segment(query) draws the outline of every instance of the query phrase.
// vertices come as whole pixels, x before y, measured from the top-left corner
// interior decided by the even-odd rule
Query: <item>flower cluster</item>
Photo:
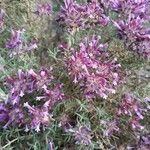
[[[4,25],[5,12],[3,9],[0,9],[0,32],[3,31]]]
[[[103,9],[102,9],[97,1],[93,1],[88,3],[82,4],[78,4],[76,1],[72,0],[65,0],[64,3],[65,3],[64,7],[61,7],[61,9],[57,19],[60,24],[64,26],[70,31],[76,30],[79,29],[91,28],[93,26],[100,25],[104,26],[108,24],[109,20],[108,17],[105,16],[104,13]]]
[[[142,135],[138,136],[137,141],[134,145],[131,145],[127,147],[127,150],[136,150],[134,149],[139,150],[149,150],[150,148],[150,134],[144,134],[146,135]]]
[[[147,106],[147,110],[149,110],[150,112],[150,98],[148,97],[146,97],[145,100]]]
[[[43,4],[39,4],[37,7],[37,9],[36,14],[40,16],[47,16],[51,15],[52,11],[52,7],[50,3],[41,3]]]
[[[6,119],[7,121],[9,117],[8,116],[8,110],[4,103],[0,103],[0,121],[1,123],[5,121]]]
[[[10,56],[11,56],[22,53],[28,51],[30,51],[37,48],[37,44],[34,42],[29,43],[25,40],[24,35],[25,31],[23,28],[22,30],[18,30],[16,31],[12,30],[11,32],[11,36],[9,40],[6,42],[6,48],[11,50]]]
[[[89,99],[96,98],[97,96],[106,99],[110,93],[115,93],[115,90],[119,82],[120,76],[119,74],[120,70],[120,64],[117,63],[116,59],[110,60],[109,59],[109,55],[108,51],[104,50],[106,49],[106,45],[100,43],[100,41],[99,37],[95,36],[91,37],[93,38],[87,38],[81,43],[80,44],[79,50],[74,52],[68,59],[66,64],[69,72],[69,75],[72,79],[74,83],[78,83],[80,86],[84,91],[84,96]]]
[[[62,91],[62,84],[53,84],[53,77],[49,71],[45,69],[43,69],[36,73],[32,69],[26,72],[25,72],[21,70],[18,71],[18,75],[14,77],[9,77],[6,82],[6,86],[7,86],[9,91],[8,96],[8,100],[5,101],[0,104],[0,122],[4,124],[4,128],[8,128],[7,127],[16,125],[17,126],[22,126],[26,127],[26,132],[30,129],[35,129],[37,132],[40,131],[40,127],[44,127],[49,125],[51,116],[49,112],[54,106],[57,103],[62,101],[64,97],[64,95]]]
[[[150,56],[150,50],[149,46],[150,40],[150,33],[149,28],[146,28],[145,24],[149,21],[150,17],[149,19],[148,9],[150,5],[150,2],[146,0],[133,1],[127,0],[129,1],[114,1],[111,3],[117,3],[115,5],[118,10],[120,9],[123,11],[119,13],[122,19],[118,21],[113,21],[114,24],[118,31],[119,35],[120,38],[124,39],[124,42],[129,49],[131,49],[136,52],[140,55],[146,58],[149,58]]]
[[[127,93],[125,94],[124,95],[123,99],[120,103],[117,111],[118,116],[124,116],[128,117],[129,121],[128,119],[130,126],[131,124],[132,129],[141,129],[145,128],[141,125],[140,121],[144,119],[144,112],[146,111],[140,102],[134,95]]]
[[[119,129],[117,120],[108,121],[104,120],[103,119],[100,123],[105,129],[103,132],[103,134],[104,136],[109,137],[113,135],[114,133],[119,132],[120,129]]]
[[[139,15],[144,16],[148,8],[147,6],[149,1],[147,0],[102,0],[101,2],[104,6],[104,7],[108,8],[112,8],[110,9],[119,13],[124,13],[126,15],[132,14],[135,15]]]
[[[76,142],[76,144],[89,145],[91,144],[91,140],[92,138],[91,133],[91,129],[87,127],[83,126],[81,126],[77,129],[72,130],[72,131],[74,134],[73,135]]]

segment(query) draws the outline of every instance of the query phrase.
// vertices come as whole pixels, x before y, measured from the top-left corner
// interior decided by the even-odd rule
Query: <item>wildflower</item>
[[[142,16],[140,17],[144,16],[148,8],[147,5],[148,7],[149,1],[147,0],[125,0],[127,1],[119,0],[102,0],[102,2],[100,3],[104,4],[102,5],[108,9],[111,9],[119,13],[122,13],[126,15],[132,14],[136,16]]]
[[[129,145],[127,148],[127,150],[135,150],[133,149],[142,150],[149,150],[150,148],[150,136],[148,132],[147,134],[143,135],[141,135],[137,136],[136,143],[133,145]]]
[[[30,51],[37,48],[37,44],[34,42],[32,42],[28,44],[27,41],[25,41],[24,37],[25,31],[23,28],[22,30],[18,30],[14,31],[14,30],[11,31],[11,35],[10,39],[6,42],[6,48],[9,49],[10,49],[11,53],[10,51],[10,55],[11,57],[17,54],[18,54]]]
[[[107,1],[109,4],[108,8],[112,6],[116,6],[114,8],[117,12],[118,10],[119,16],[123,19],[121,19],[118,21],[113,21],[115,27],[117,28],[119,37],[120,38],[124,40],[124,43],[128,49],[133,51],[137,53],[139,55],[145,58],[150,58],[150,50],[149,46],[150,40],[149,28],[146,28],[145,24],[148,22],[149,22],[149,13],[148,8],[149,10],[150,2],[147,0],[141,0],[133,1],[129,0],[125,1],[120,0],[116,0],[114,1],[111,0]]]
[[[140,136],[138,143],[139,147],[141,147],[141,149],[146,149],[147,147],[147,150],[150,148],[150,134],[145,134],[147,135]]]
[[[150,56],[150,47],[149,49],[150,37],[149,31],[148,29],[144,27],[145,19],[141,19],[140,17],[128,17],[128,20],[124,21],[114,22],[114,24],[118,30],[119,36],[119,37],[125,41],[127,47],[133,51],[134,51],[141,56],[146,57],[144,58],[149,58]]]
[[[2,123],[8,121],[9,117],[8,114],[9,110],[8,109],[2,101],[0,104],[0,123]]]
[[[136,117],[132,117],[129,121],[129,123],[133,130],[139,129],[142,130],[144,129],[144,125],[143,127],[140,122],[142,120],[140,118]]]
[[[119,106],[118,113],[118,115],[122,115],[121,114],[132,116],[135,115],[141,119],[142,119],[144,118],[142,114],[143,113],[143,109],[139,101],[132,95],[128,93],[127,92],[124,96],[123,100],[122,101]]]
[[[48,16],[51,15],[52,11],[52,7],[50,3],[41,3],[43,4],[39,4],[37,7],[37,9],[36,14],[40,16],[44,16],[44,15]]]
[[[5,128],[5,129],[9,127],[11,125],[12,126],[16,126],[16,124],[19,128],[21,126],[25,123],[24,119],[25,120],[23,111],[21,107],[19,106],[15,106],[8,109],[8,114],[9,118],[7,122],[6,123],[3,128]]]
[[[120,102],[119,107],[117,111],[118,115],[121,116],[125,116],[130,119],[128,121],[132,128],[132,129],[136,130],[134,129],[142,129],[145,127],[141,126],[140,121],[144,119],[144,114],[145,110],[144,108],[137,98],[133,95],[129,93],[126,93],[124,96],[122,101]]]
[[[76,144],[89,145],[91,144],[91,140],[92,138],[91,134],[91,130],[88,128],[84,126],[79,127],[77,130],[75,130],[73,135],[76,142]]]
[[[147,106],[147,110],[150,111],[150,98],[148,97],[146,97],[145,100]]]
[[[35,72],[35,71],[31,69],[27,71],[25,71],[19,70],[17,75],[12,77],[9,77],[6,81],[6,85],[8,88],[8,98],[5,103],[2,104],[0,110],[0,122],[1,122],[5,123],[4,128],[6,128],[10,126],[15,126],[26,127],[25,131],[32,129],[36,130],[38,133],[42,127],[50,126],[51,116],[50,112],[54,106],[55,105],[60,102],[64,99],[64,95],[62,91],[62,84],[56,84],[56,86],[53,82],[54,77],[51,75],[52,69],[48,70],[43,68],[39,72]]]
[[[48,126],[50,122],[50,119],[51,115],[49,113],[49,109],[45,107],[39,108],[32,106],[29,105],[27,101],[25,104],[24,102],[24,107],[25,107],[27,108],[29,113],[30,113],[30,117],[31,121],[29,125],[28,126],[32,129],[36,129],[34,130],[38,132],[40,131],[40,127],[42,126],[45,127],[43,126]]]
[[[121,36],[122,37],[126,37],[128,39],[132,40],[132,43],[135,39],[136,41],[136,37],[139,33],[140,35],[140,33],[143,28],[144,19],[142,19],[139,17],[134,18],[132,17],[128,17],[128,20],[126,21],[122,21],[122,20],[117,23],[118,22],[114,22],[114,24],[118,29]]]
[[[23,39],[23,35],[25,31],[24,29],[16,31],[12,30],[11,32],[11,36],[10,40],[8,40],[6,44],[6,48],[11,49],[16,49],[16,48],[20,50],[22,49]]]
[[[99,123],[103,124],[101,125],[105,127],[103,128],[105,128],[103,134],[105,135],[103,136],[109,137],[113,135],[115,133],[120,131],[118,130],[120,130],[118,126],[118,122],[116,120],[108,121],[103,120]]]
[[[71,32],[75,30],[82,29],[90,28],[93,26],[100,25],[104,26],[108,24],[109,20],[104,14],[104,12],[100,6],[97,1],[93,1],[88,3],[83,4],[79,4],[75,1],[71,0],[66,0],[64,1],[65,5],[62,7],[61,8],[60,13],[59,13],[57,21],[62,25],[66,27],[68,31],[72,31]]]
[[[59,122],[59,127],[60,127],[65,131],[63,132],[68,132],[70,128],[71,130],[72,126],[73,125],[71,125],[73,120],[71,120],[71,118],[66,114],[64,114],[60,117]]]
[[[48,150],[54,150],[54,144],[50,139],[48,142]]]
[[[110,93],[115,93],[115,90],[118,85],[120,77],[119,74],[119,69],[120,65],[117,63],[116,59],[112,60],[109,60],[109,53],[105,50],[106,46],[106,45],[101,44],[98,37],[93,36],[92,38],[85,39],[85,41],[81,42],[80,45],[79,50],[74,52],[68,59],[66,65],[67,68],[70,76],[74,83],[79,84],[81,88],[84,92],[84,96],[88,99],[99,97],[106,99]]]

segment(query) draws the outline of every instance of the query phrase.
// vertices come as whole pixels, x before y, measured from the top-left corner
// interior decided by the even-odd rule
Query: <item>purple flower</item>
[[[74,121],[72,120],[71,119],[69,116],[70,115],[64,114],[60,117],[59,122],[59,127],[60,127],[65,131],[63,132],[68,132],[70,128],[71,130],[72,127],[71,123]]]
[[[150,36],[149,29],[145,28],[144,23],[145,25],[145,19],[141,19],[140,17],[133,17],[129,16],[128,19],[129,20],[124,21],[122,20],[118,22],[113,22],[115,26],[118,30],[119,35],[124,41],[126,46],[130,49],[134,51],[140,55],[140,56],[144,56],[145,58],[149,58],[150,56],[150,50],[149,46],[150,40]]]
[[[91,141],[92,137],[91,134],[91,130],[88,128],[84,126],[80,126],[79,128],[75,130],[73,135],[76,142],[76,144],[86,145],[90,145],[92,142]]]
[[[15,106],[13,107],[12,107],[8,109],[9,111],[8,115],[9,117],[8,121],[6,123],[3,128],[7,128],[11,125],[12,126],[16,126],[17,124],[18,127],[24,125],[25,121],[24,122],[25,118],[22,108],[19,106]]]
[[[147,106],[147,110],[150,111],[150,98],[148,97],[146,97],[145,100]]]
[[[68,58],[66,65],[67,68],[70,76],[74,83],[79,84],[82,90],[84,90],[84,96],[89,99],[95,98],[98,96],[106,99],[107,98],[109,94],[114,93],[119,82],[120,78],[119,73],[120,68],[119,70],[120,65],[116,62],[116,59],[112,60],[109,60],[109,52],[104,49],[106,49],[106,45],[101,44],[98,37],[94,36],[91,38],[87,38],[81,43],[80,44],[79,50],[75,50],[72,55]]]
[[[39,108],[32,106],[29,105],[27,101],[25,104],[24,102],[24,107],[25,107],[29,110],[27,111],[31,114],[27,114],[30,116],[31,121],[28,125],[27,124],[28,128],[32,129],[36,129],[34,130],[38,132],[40,131],[40,127],[42,126],[45,127],[43,126],[48,126],[50,123],[50,118],[51,116],[49,112],[49,109],[46,107]]]
[[[76,1],[70,0],[65,0],[64,2],[65,4],[61,9],[57,19],[59,23],[67,28],[67,30],[71,31],[71,32],[75,30],[82,29],[90,28],[97,25],[101,25],[103,26],[107,25],[109,21],[108,17],[105,16],[104,13],[103,9],[102,9],[97,1],[93,1],[88,3],[80,4],[79,5]]]
[[[147,0],[128,0],[124,1],[118,0],[113,1],[111,0],[107,0],[108,6],[108,8],[112,7],[111,8],[118,12],[118,18],[122,18],[118,21],[113,21],[115,27],[117,28],[119,37],[124,40],[124,43],[127,49],[131,50],[135,52],[141,56],[145,58],[150,58],[150,47],[149,49],[150,37],[149,28],[146,28],[145,24],[148,22],[149,22],[150,17],[149,16],[149,11],[150,2]],[[104,3],[103,4],[105,7]]]
[[[129,124],[133,130],[137,130],[138,129],[143,130],[144,129],[144,125],[143,127],[140,122],[142,120],[138,117],[134,117],[136,116],[132,117],[129,121]]]
[[[125,116],[129,119],[126,120],[132,128],[133,130],[137,129],[141,129],[145,128],[141,125],[140,121],[144,119],[144,114],[145,110],[143,106],[137,98],[133,95],[129,93],[125,93],[123,98],[119,105],[117,112],[118,115],[121,116]]]
[[[27,52],[37,48],[37,46],[36,42],[32,42],[28,44],[26,40],[25,42],[24,35],[25,31],[23,28],[22,30],[18,30],[16,31],[12,30],[11,32],[11,36],[9,40],[6,42],[6,48],[11,50],[10,55],[11,56],[25,52]]]
[[[137,137],[136,142],[134,145],[131,145],[127,147],[127,150],[136,150],[134,149],[139,150],[149,150],[150,148],[150,134],[144,134],[146,135],[141,135]]]
[[[101,2],[105,8],[106,7],[107,9],[111,9],[119,13],[122,13],[126,15],[132,14],[138,16],[144,16],[146,11],[147,11],[149,2],[148,0],[124,0],[126,1],[120,0],[102,0]]]
[[[102,120],[101,123],[104,127],[105,128],[103,132],[104,136],[109,137],[113,135],[115,133],[120,131],[118,130],[120,130],[118,126],[118,122],[116,120],[108,121]]]
[[[15,126],[26,127],[26,131],[30,130],[31,129],[35,129],[38,133],[38,130],[39,132],[41,127],[45,127],[50,125],[50,112],[54,106],[55,105],[60,102],[64,99],[64,95],[62,91],[62,86],[64,85],[57,83],[57,84],[53,82],[54,77],[51,75],[52,71],[52,67],[48,70],[43,68],[38,72],[34,72],[31,68],[29,71],[25,71],[19,70],[17,75],[12,77],[9,77],[6,81],[6,85],[8,88],[8,100],[6,100],[5,104],[3,103],[0,108],[0,122],[4,122],[4,128]],[[23,108],[26,107],[27,109]]]
[[[54,150],[55,147],[53,142],[50,140],[48,142],[48,150]]]
[[[138,142],[138,145],[139,143],[140,147],[142,147],[145,148],[143,147],[147,148],[147,150],[150,148],[150,134],[146,134],[146,135],[141,136]]]
[[[23,30],[13,31],[12,29],[11,33],[11,37],[10,40],[8,40],[6,44],[6,48],[11,49],[20,49],[18,50],[22,49],[23,39],[23,35],[25,31],[24,28]]]
[[[2,101],[0,104],[0,123],[2,123],[7,122],[9,118],[8,114],[9,110],[8,109]]]
[[[122,102],[119,104],[118,115],[122,115],[120,114],[131,116],[137,115],[136,116],[140,118],[138,119],[142,119],[144,118],[142,114],[143,113],[143,109],[141,104],[136,97],[135,98],[132,94],[126,93],[123,98]]]
[[[46,15],[47,16],[51,15],[52,11],[52,7],[50,3],[42,3],[44,4],[39,4],[37,7],[37,9],[36,14],[40,16]]]
[[[124,21],[122,21],[122,20],[118,22],[114,22],[114,24],[117,28],[119,30],[120,34],[123,34],[120,36],[124,37],[123,36],[128,39],[132,42],[134,42],[136,39],[138,34],[140,34],[141,30],[142,32],[144,20],[139,17],[134,18],[130,17],[128,17],[128,20]]]

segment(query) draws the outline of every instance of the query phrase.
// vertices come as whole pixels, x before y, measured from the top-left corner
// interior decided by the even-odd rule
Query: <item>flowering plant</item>
[[[48,3],[42,3],[37,5],[37,7],[36,14],[40,16],[46,16],[44,15],[48,16],[51,15],[52,11],[52,7],[50,3],[46,2]]]
[[[97,96],[106,99],[110,93],[115,93],[115,90],[119,82],[119,77],[120,79],[119,72],[120,64],[117,63],[116,59],[110,60],[109,59],[109,55],[108,51],[105,51],[106,45],[101,44],[99,40],[100,40],[98,36],[94,36],[91,38],[87,38],[81,43],[80,44],[79,50],[74,52],[67,61],[66,65],[68,69],[69,73],[69,75],[72,79],[74,83],[78,83],[84,91],[84,96],[87,98],[96,98]]]
[[[28,131],[28,129],[35,129],[37,132],[40,131],[40,127],[44,127],[49,125],[50,123],[50,118],[51,116],[49,112],[54,106],[57,103],[63,100],[64,96],[63,92],[62,91],[62,84],[57,84],[52,86],[52,80],[54,79],[50,72],[48,70],[44,69],[43,69],[36,73],[32,69],[26,72],[25,72],[21,70],[18,71],[18,75],[14,77],[9,77],[6,82],[6,84],[9,90],[8,96],[8,100],[4,103],[3,101],[1,104],[0,111],[1,113],[0,120],[4,125],[5,123],[4,128],[6,128],[9,126],[13,126],[15,125],[22,126],[26,127],[26,131]],[[51,87],[49,86],[51,83]]]
[[[25,31],[23,28],[22,30],[18,30],[16,31],[12,30],[11,32],[11,36],[10,38],[6,43],[6,48],[11,50],[10,55],[11,56],[25,52],[27,52],[37,48],[37,44],[33,41],[34,42],[29,43],[24,39],[24,35]]]
[[[142,104],[140,103],[139,99],[138,99],[133,95],[129,93],[126,93],[123,98],[123,99],[120,103],[118,108],[117,113],[119,116],[127,116],[128,118],[128,122],[131,126],[133,130],[140,129],[144,129],[144,125],[143,127],[140,122],[144,119],[144,115],[146,110]]]
[[[97,1],[93,1],[88,3],[82,4],[78,4],[76,1],[72,0],[65,0],[64,2],[65,4],[61,9],[57,19],[60,24],[64,26],[70,31],[81,29],[91,28],[91,27],[96,25],[100,25],[104,26],[108,24],[109,20],[108,17],[105,16],[104,13],[103,9],[102,9]]]

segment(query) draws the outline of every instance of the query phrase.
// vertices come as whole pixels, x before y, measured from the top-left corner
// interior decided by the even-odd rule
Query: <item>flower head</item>
[[[102,120],[101,123],[101,125],[105,128],[103,134],[104,136],[109,137],[113,135],[114,133],[119,132],[120,129],[119,129],[117,120],[108,121]]]
[[[109,53],[105,50],[106,46],[106,45],[101,44],[98,37],[94,36],[91,38],[86,39],[81,43],[80,44],[79,50],[74,52],[69,58],[67,61],[66,66],[68,70],[70,76],[74,83],[79,84],[80,86],[84,91],[84,96],[89,99],[98,97],[107,98],[110,93],[115,93],[115,89],[119,82],[119,69],[120,65],[116,62],[116,59],[112,60],[109,60]]]
[[[73,135],[76,142],[76,144],[89,145],[91,144],[91,138],[92,140],[91,131],[89,128],[82,126],[80,127],[76,130],[75,130]]]
[[[120,102],[119,107],[117,111],[118,115],[121,116],[126,116],[128,118],[128,122],[134,130],[137,129],[143,129],[144,127],[140,124],[141,120],[145,119],[144,118],[144,114],[145,110],[143,106],[140,102],[139,99],[138,99],[133,95],[129,93],[126,93],[124,96],[122,101]]]
[[[101,8],[97,1],[93,1],[88,3],[80,4],[79,5],[76,1],[70,0],[65,0],[64,2],[65,4],[61,9],[57,19],[59,23],[67,28],[67,30],[72,31],[80,29],[90,28],[93,26],[100,25],[104,26],[108,24],[109,20],[108,17],[105,16],[104,13],[103,9]]]
[[[64,95],[62,91],[62,84],[57,83],[56,86],[53,82],[54,77],[51,75],[52,69],[51,67],[50,70],[45,69],[41,69],[39,72],[35,72],[35,71],[31,69],[27,71],[25,71],[19,70],[17,75],[16,76],[10,77],[6,80],[6,84],[8,88],[8,101],[7,99],[5,103],[0,104],[0,122],[2,122],[5,124],[4,127],[5,128],[12,126],[17,126],[26,127],[26,131],[30,130],[31,129],[35,129],[38,133],[38,130],[39,132],[41,127],[45,127],[50,125],[50,120],[51,116],[50,112],[54,106],[55,105],[60,102],[64,99]]]
[[[0,123],[2,123],[8,121],[9,117],[8,115],[9,111],[8,109],[2,101],[0,104]]]
[[[102,5],[103,3],[104,7],[111,9],[119,13],[124,13],[126,15],[133,14],[131,15],[138,16],[142,16],[140,17],[144,16],[148,8],[147,5],[148,7],[149,1],[147,0],[124,0],[126,1],[122,0],[102,0]]]
[[[25,31],[24,29],[22,30],[14,31],[13,29],[11,32],[11,38],[7,41],[6,46],[6,48],[10,49],[14,49],[18,48],[19,50],[22,49],[23,39],[23,35]]]
[[[50,3],[41,3],[43,4],[39,4],[37,7],[37,9],[36,14],[40,16],[47,15],[45,16],[51,15],[52,11],[52,7]]]
[[[25,31],[23,28],[22,30],[18,30],[14,31],[14,30],[11,31],[11,35],[10,39],[6,42],[6,48],[9,49],[10,49],[11,53],[10,51],[10,56],[11,56],[25,52],[30,51],[37,48],[37,44],[34,42],[32,42],[28,44],[26,40],[24,38]]]
[[[150,148],[150,134],[148,133],[144,135],[139,135],[137,138],[136,143],[133,145],[128,146],[127,149],[128,150],[132,150],[136,149],[141,150],[149,150]]]
[[[138,17],[130,17],[129,15],[128,20],[125,21],[121,20],[118,22],[114,22],[114,24],[118,31],[119,35],[119,37],[125,41],[128,48],[134,51],[141,56],[146,57],[144,58],[149,58],[150,56],[150,50],[149,46],[150,40],[150,34],[149,29],[147,29],[144,25],[146,21],[145,19],[141,19],[138,15]]]

